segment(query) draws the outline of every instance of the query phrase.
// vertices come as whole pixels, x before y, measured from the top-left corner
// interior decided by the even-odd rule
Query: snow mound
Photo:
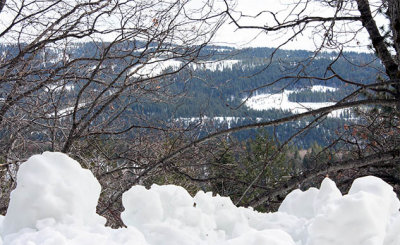
[[[398,212],[400,206],[397,198],[391,187],[380,179],[370,176],[355,180],[350,190],[348,195],[342,197],[342,198],[331,201],[331,205],[319,213],[315,218],[309,228],[310,235],[308,244],[312,245],[315,244],[331,245],[338,244],[383,244],[388,227],[390,230],[390,218]]]
[[[142,232],[150,244],[163,244],[167,245],[188,244],[244,244],[243,241],[247,241],[247,244],[262,244],[259,242],[264,242],[268,244],[295,244],[289,234],[282,230],[277,231],[260,226],[259,230],[251,226],[250,222],[256,223],[254,214],[259,214],[252,210],[236,207],[228,197],[212,196],[212,193],[198,192],[194,198],[190,196],[188,192],[181,187],[170,185],[160,186],[155,184],[148,190],[141,186],[134,186],[123,195],[123,202],[125,209],[121,216],[126,225],[135,227]]]
[[[0,245],[2,245],[3,244],[1,235],[2,231],[3,222],[4,220],[4,216],[0,215]]]
[[[279,212],[284,212],[294,216],[303,218],[310,219],[316,216],[320,213],[327,209],[333,202],[341,198],[342,196],[339,190],[336,185],[331,179],[325,178],[321,184],[320,189],[315,188],[311,188],[304,192],[298,189],[291,192],[287,196],[279,208]]]
[[[3,224],[3,222],[5,217],[1,215],[0,216],[0,233],[1,235]]]
[[[14,245],[94,245],[148,245],[145,240],[145,239],[141,233],[133,227],[123,228],[116,230],[110,229],[112,228],[97,225],[93,226],[85,226],[74,224],[65,224],[57,223],[53,218],[49,218],[37,222],[35,229],[25,228],[16,233],[11,234],[5,237],[3,245],[7,244]]]
[[[149,190],[142,186],[134,186],[124,194],[122,199],[125,210],[121,216],[128,228],[114,229],[104,226],[104,219],[96,214],[95,210],[100,192],[100,185],[90,172],[81,168],[80,164],[63,154],[46,152],[41,155],[34,156],[21,166],[17,177],[18,185],[11,195],[11,199],[6,217],[0,216],[0,245],[171,245],[340,245],[400,245],[400,203],[391,186],[378,178],[369,176],[355,180],[348,194],[342,195],[333,181],[327,178],[322,182],[320,188],[311,188],[306,191],[295,190],[288,195],[276,213],[259,213],[250,208],[236,207],[229,198],[200,191],[193,197],[182,187],[170,185],[161,186],[153,185]]]
[[[78,223],[90,225],[99,223],[104,224],[106,220],[96,214],[96,207],[101,190],[101,186],[90,171],[82,169],[78,162],[61,153],[56,153],[46,152],[41,155],[32,156],[28,161],[21,165],[17,175],[17,187],[11,194],[11,198],[5,219],[4,218],[2,234],[5,235],[16,232],[24,228],[35,228],[36,221],[47,218],[53,218],[56,222],[65,223]]]

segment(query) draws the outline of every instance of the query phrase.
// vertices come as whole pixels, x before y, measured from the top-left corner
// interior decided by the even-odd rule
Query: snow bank
[[[144,237],[138,230],[133,227],[124,228],[116,230],[107,227],[95,225],[96,226],[83,226],[75,224],[66,224],[56,223],[53,218],[38,221],[36,227],[33,229],[27,228],[23,229],[16,233],[11,234],[5,237],[3,241],[3,245],[82,245],[147,245]]]
[[[325,209],[318,213],[309,228],[310,233],[309,244],[367,244],[383,244],[386,233],[390,223],[390,218],[398,213],[400,206],[399,201],[396,196],[391,187],[380,179],[370,176],[355,180],[348,194],[342,198],[325,203],[322,205],[332,204]]]
[[[17,177],[18,185],[12,193],[9,207],[6,217],[0,216],[0,245],[93,245],[212,245],[364,245],[400,245],[400,203],[391,187],[380,179],[370,176],[358,179],[353,184],[348,195],[342,195],[332,180],[326,178],[319,189],[311,188],[306,191],[295,190],[287,196],[277,213],[260,213],[248,208],[236,207],[229,198],[202,192],[192,197],[181,187],[170,185],[162,186],[154,185],[149,189],[139,186],[134,186],[122,196],[125,209],[121,216],[128,228],[112,229],[104,226],[104,219],[96,214],[95,210],[100,191],[100,185],[89,171],[81,168],[79,163],[60,153],[46,153],[34,156],[21,166]]]
[[[304,192],[298,189],[291,192],[285,199],[282,203],[279,209],[279,212],[284,212],[294,216],[303,218],[307,219],[311,219],[316,216],[320,213],[324,212],[333,202],[341,198],[342,196],[335,183],[331,179],[326,178],[322,183],[320,189],[311,188]]]
[[[3,244],[1,235],[2,233],[2,229],[4,218],[4,216],[0,215],[0,245],[2,245]]]
[[[32,156],[27,162],[21,165],[17,175],[17,187],[11,194],[11,198],[5,219],[4,218],[2,233],[4,235],[16,232],[24,228],[34,228],[37,221],[47,218],[53,218],[55,222],[68,224],[75,223],[89,225],[105,223],[105,219],[96,214],[96,207],[101,190],[101,186],[90,171],[82,169],[78,162],[61,153],[54,153],[46,152],[41,155]]]
[[[250,245],[267,244],[286,245],[295,244],[291,236],[281,228],[284,226],[293,227],[292,220],[288,223],[282,219],[281,225],[273,222],[274,216],[265,214],[260,214],[250,209],[241,208],[237,208],[228,197],[214,196],[210,193],[198,192],[195,197],[191,197],[186,190],[181,187],[169,185],[165,186],[154,185],[148,190],[141,186],[135,186],[123,195],[123,202],[125,210],[122,214],[122,219],[126,225],[135,227],[142,232],[150,244],[162,244],[166,245],[187,244],[220,244],[233,245],[246,244]]]
[[[4,216],[0,215],[0,235],[2,232],[3,223],[4,219]]]

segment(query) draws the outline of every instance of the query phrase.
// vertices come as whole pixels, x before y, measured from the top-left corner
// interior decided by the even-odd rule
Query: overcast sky
[[[234,24],[227,22],[219,31],[217,36],[214,40],[215,44],[239,47],[275,47],[282,43],[292,32],[280,33],[266,33],[259,30],[238,30]],[[255,15],[264,10],[271,11],[278,14],[277,16],[282,20],[289,15],[288,10],[293,9],[293,1],[298,2],[298,0],[238,0],[238,4],[235,9],[249,15]],[[283,47],[285,49],[301,49],[314,50],[316,44],[320,44],[321,36],[324,32],[320,30],[315,31],[309,30],[305,31],[302,36],[297,36],[296,39],[290,42]],[[368,36],[363,30],[356,38],[347,44],[351,47],[346,50],[361,51],[367,51],[366,47],[369,43]],[[270,14],[264,13],[257,18],[248,18],[242,17],[239,22],[243,25],[247,24],[260,25],[267,23],[275,23]],[[361,24],[354,24],[345,26],[337,25],[338,34],[342,40],[350,39],[354,36],[345,33],[357,31],[361,29]],[[308,16],[332,16],[333,12],[332,8],[325,8],[320,5],[315,4],[309,8]],[[348,14],[357,15],[357,12],[351,12]],[[236,13],[235,17],[240,16]]]
[[[261,26],[267,23],[270,25],[275,23],[271,14],[264,12],[256,18],[252,17],[240,17],[240,12],[249,16],[254,16],[263,11],[270,11],[276,14],[280,21],[287,20],[294,16],[291,12],[295,5],[308,0],[227,0],[230,1],[237,1],[237,5],[232,13],[241,25],[257,25]],[[266,33],[260,30],[238,29],[229,19],[220,29],[213,41],[214,45],[223,45],[232,46],[240,48],[245,47],[276,47],[286,40],[293,34],[292,30],[282,33]],[[284,49],[301,49],[314,50],[321,42],[324,31],[312,28],[310,28],[282,47]],[[368,51],[367,47],[370,43],[367,34],[363,31],[357,35],[357,38],[347,43],[347,50],[358,51]],[[348,34],[362,29],[360,23],[356,24],[343,26],[338,23],[336,27],[335,37],[338,37],[341,41],[345,40],[348,41],[354,37]],[[314,2],[314,3],[307,6],[307,12],[303,12],[302,15],[313,16],[333,16],[333,8],[323,6]],[[215,12],[220,12],[226,9],[223,0],[214,0],[214,5],[208,7],[215,8]],[[0,15],[0,24],[7,25],[3,22],[11,21],[13,19],[3,10]],[[294,14],[303,9],[301,3],[293,12]],[[206,0],[193,0],[194,6]],[[346,14],[358,15],[358,11],[354,11]],[[108,18],[107,21],[111,26],[114,22]],[[353,1],[344,1],[349,5]],[[382,0],[369,0],[372,2]],[[382,18],[378,21],[382,24]],[[12,42],[15,40],[8,40]],[[108,38],[103,36],[102,38]]]

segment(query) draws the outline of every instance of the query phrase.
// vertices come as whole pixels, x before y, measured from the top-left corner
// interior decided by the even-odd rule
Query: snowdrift
[[[165,245],[357,245],[400,245],[400,203],[390,185],[378,178],[370,176],[355,180],[348,195],[342,195],[332,180],[325,178],[319,189],[311,188],[304,192],[297,189],[288,195],[276,213],[260,213],[248,208],[235,207],[228,197],[214,196],[210,193],[199,192],[192,198],[183,187],[169,185],[165,186],[154,185],[149,189],[139,186],[134,186],[122,196],[125,209],[121,216],[128,228],[114,229],[104,226],[106,220],[95,213],[97,201],[100,194],[100,185],[90,171],[82,169],[79,163],[64,154],[46,152],[41,155],[35,155],[20,167],[17,178],[18,184],[12,195],[6,217],[0,216],[0,245]]]

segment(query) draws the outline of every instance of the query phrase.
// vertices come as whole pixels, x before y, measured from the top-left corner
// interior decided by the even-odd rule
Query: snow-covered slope
[[[78,162],[61,153],[46,153],[34,156],[21,166],[17,178],[18,184],[11,196],[11,200],[6,217],[0,217],[0,244],[7,245],[184,245],[372,245],[400,245],[400,203],[391,186],[380,179],[371,176],[358,179],[354,182],[348,194],[343,196],[331,180],[325,179],[319,189],[312,188],[304,192],[296,190],[288,195],[277,213],[260,213],[248,208],[235,207],[229,197],[214,196],[210,193],[199,192],[192,198],[184,188],[172,185],[164,186],[153,185],[150,190],[136,185],[123,195],[123,203],[125,210],[121,217],[128,228],[112,229],[104,226],[104,219],[95,214],[97,200],[100,194],[100,187],[94,176],[87,170],[82,170]]]
[[[138,65],[129,70],[129,76],[136,78],[141,78],[152,77],[160,75],[169,68],[175,71],[179,70],[184,64],[183,62],[173,59],[158,59],[154,58],[145,64]],[[204,61],[197,63],[191,63],[189,67],[194,70],[208,70],[213,72],[218,71],[222,71],[226,69],[232,69],[233,66],[240,63],[240,60],[219,60],[217,61]]]
[[[191,66],[194,70],[200,69],[213,71],[222,71],[226,69],[228,69],[232,70],[233,66],[240,63],[240,60],[220,60],[218,61],[213,61],[197,63],[192,63]]]
[[[183,64],[179,61],[174,59],[158,59],[154,58],[146,63],[138,65],[130,69],[128,76],[130,76],[136,78],[147,78],[154,77],[160,75],[166,70],[170,67],[173,71],[177,71]]]
[[[312,110],[334,105],[334,102],[295,102],[289,101],[289,95],[297,91],[291,90],[286,90],[281,93],[271,94],[267,93],[256,95],[251,97],[246,100],[245,105],[250,108],[256,110],[271,110],[269,109],[285,110],[289,111],[293,113],[303,113]],[[336,91],[336,88],[329,87],[323,86],[313,86],[310,91],[317,92]],[[331,117],[340,117],[346,110],[343,109],[334,111],[327,116]]]
[[[327,86],[319,85],[314,85],[311,87],[311,91],[314,92],[334,92],[338,90],[337,88]]]

